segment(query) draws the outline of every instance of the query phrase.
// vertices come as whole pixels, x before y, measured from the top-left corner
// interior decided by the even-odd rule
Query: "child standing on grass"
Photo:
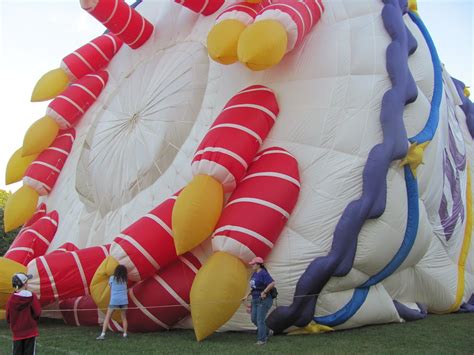
[[[33,276],[22,273],[17,273],[12,278],[12,285],[15,291],[10,297],[6,306],[6,319],[10,326],[13,338],[13,355],[35,355],[36,337],[39,335],[37,323],[41,313],[41,307],[37,297],[35,294],[27,290],[27,285],[28,281]]]
[[[102,333],[95,339],[100,340],[104,340],[106,331],[110,320],[114,311],[117,309],[120,311],[121,315],[123,330],[124,330],[123,335],[124,338],[128,337],[127,332],[128,324],[126,316],[126,309],[128,305],[127,284],[128,279],[126,267],[122,265],[118,265],[114,271],[114,275],[109,278],[109,284],[111,288],[111,297],[109,305],[103,324]]]

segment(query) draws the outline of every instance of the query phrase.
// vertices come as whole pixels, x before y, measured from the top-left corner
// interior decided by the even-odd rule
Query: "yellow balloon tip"
[[[190,295],[191,305],[191,311],[196,339],[202,341],[226,323],[234,314],[240,306],[242,297],[244,296],[247,288],[247,279],[248,275],[246,267],[240,259],[230,254],[223,252],[217,252],[210,257],[205,264],[198,272],[192,286]],[[219,308],[219,312],[215,311]]]
[[[15,273],[21,272],[26,273],[26,267],[18,262],[0,256],[0,308],[4,308],[10,296],[10,294],[14,292],[12,285],[12,278]]]
[[[281,61],[287,50],[288,38],[285,28],[277,20],[264,20],[253,23],[245,29],[240,36],[238,46],[238,59],[250,69],[255,71],[264,70],[276,65]]]
[[[39,195],[35,190],[28,186],[24,186],[10,196],[5,206],[4,217],[4,228],[6,233],[19,227],[28,221],[33,215],[36,209],[38,202]]]
[[[206,175],[197,175],[180,193],[175,203],[172,214],[172,225],[174,241],[177,254],[180,255],[195,248],[211,235],[214,230],[222,211],[224,199],[224,193],[222,185],[218,181],[211,177]]]
[[[237,50],[238,41],[241,34],[244,30],[246,26],[241,22],[237,20],[223,20],[214,26],[209,33],[207,39],[207,46],[210,58],[215,61],[225,65],[229,65],[238,61]]]
[[[19,148],[11,157],[7,165],[5,176],[5,181],[6,185],[8,185],[20,181],[23,177],[30,164],[37,158],[38,154],[35,154],[23,157],[22,148]]]
[[[59,94],[66,89],[69,83],[69,78],[66,72],[62,68],[58,68],[48,72],[41,77],[35,86],[32,93],[31,100],[33,102],[37,102],[49,100],[55,97]]]
[[[35,154],[39,154],[44,150],[49,147],[56,137],[59,131],[59,127],[55,120],[48,116],[44,116],[44,117],[34,122],[30,127],[26,133],[24,138],[22,150],[22,157],[26,157]]]

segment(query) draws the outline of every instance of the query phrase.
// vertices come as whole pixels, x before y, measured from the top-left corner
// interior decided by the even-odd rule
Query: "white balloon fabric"
[[[407,13],[406,3],[398,0],[339,0],[323,1],[325,9],[320,21],[302,43],[285,56],[281,63],[265,71],[253,72],[240,63],[226,66],[211,61],[207,56],[206,37],[219,12],[206,18],[170,1],[144,1],[135,9],[156,27],[151,39],[136,51],[124,45],[108,66],[109,81],[99,98],[76,127],[76,141],[52,193],[43,199],[49,210],[57,210],[61,221],[49,251],[71,241],[80,249],[110,243],[124,229],[192,180],[191,162],[196,149],[216,117],[232,96],[250,85],[263,85],[274,90],[281,112],[262,149],[279,145],[298,160],[301,181],[301,197],[265,264],[278,286],[278,308],[270,314],[269,325],[279,331],[287,331],[313,321],[340,329],[422,318],[426,312],[447,313],[467,306],[474,291],[474,261],[472,233],[472,191],[473,139],[469,131],[471,117],[459,82],[455,83],[440,62],[428,33],[416,12]],[[220,330],[245,330],[254,328],[243,305]],[[193,326],[189,318],[178,323],[177,327]]]

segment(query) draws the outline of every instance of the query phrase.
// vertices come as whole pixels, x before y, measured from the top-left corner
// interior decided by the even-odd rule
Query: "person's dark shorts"
[[[127,304],[123,305],[113,305],[111,304],[107,307],[110,309],[125,309],[129,306]]]

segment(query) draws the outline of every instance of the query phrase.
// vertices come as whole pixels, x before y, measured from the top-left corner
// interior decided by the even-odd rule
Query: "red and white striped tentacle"
[[[319,20],[324,10],[324,7],[321,0],[273,0],[271,4],[265,7],[258,15],[254,21],[271,20],[275,20],[281,23],[286,29],[288,36],[288,41],[287,52],[293,50],[305,37]]]
[[[47,254],[55,253],[59,253],[75,251],[79,250],[79,249],[75,244],[70,242],[67,242],[63,244],[56,249],[52,251],[49,253]]]
[[[154,26],[134,9],[123,0],[98,0],[96,7],[85,9],[87,11],[114,34],[130,47],[133,49],[137,49],[147,42],[154,30]]]
[[[133,286],[129,291],[129,308],[127,315],[130,330],[137,332],[148,332],[168,329],[185,317],[189,316],[190,312],[190,292],[194,278],[201,265],[201,261],[191,252],[187,252],[165,268],[160,270],[154,275],[143,281]]]
[[[24,224],[22,228],[18,234],[20,234],[28,228],[40,218],[46,215],[47,213],[47,208],[45,203],[41,203],[37,208],[35,212],[31,218]]]
[[[48,106],[46,113],[49,116],[54,119],[61,129],[65,129],[75,126],[90,107],[97,99],[107,83],[109,76],[107,72],[102,70],[96,73],[86,75],[72,84],[63,92],[54,99]]]
[[[15,239],[5,255],[5,258],[16,261],[21,264],[26,266],[33,258],[44,255],[55,235],[57,230],[59,217],[57,211],[53,211],[48,214],[40,218],[28,228],[23,230]]]
[[[242,90],[229,101],[216,119],[196,151],[192,163],[192,171],[195,176],[200,174],[211,176],[222,184],[226,193],[231,192],[244,175],[248,167],[276,120],[279,110],[278,104],[275,95],[271,89],[260,85],[255,85]]]
[[[59,302],[59,308],[63,317],[65,324],[75,326],[95,326],[100,324],[103,320],[102,314],[98,309],[91,296],[79,296],[81,297],[72,298],[64,300]]]
[[[69,130],[60,131],[50,147],[43,151],[30,165],[25,173],[23,180],[24,185],[26,185],[36,190],[39,195],[47,195],[52,190],[67,159],[71,151],[75,137],[75,132],[74,128],[67,129]]]
[[[128,276],[133,281],[141,281],[155,274],[158,270],[176,260],[177,256],[173,238],[171,223],[172,211],[177,197],[176,195],[169,198],[121,232],[113,241],[111,247],[110,255],[116,259],[119,263],[125,265],[128,270]]]
[[[256,256],[264,258],[269,254],[283,229],[297,201],[300,189],[300,182],[297,162],[293,156],[282,148],[269,148],[260,153],[250,167],[247,173],[231,196],[224,210],[213,235],[212,243],[214,251],[222,251],[232,254],[247,263]]]
[[[68,75],[70,81],[74,81],[83,77],[88,74],[92,74],[101,69],[105,68],[121,47],[123,43],[119,38],[109,32],[108,34],[104,34],[94,39],[63,58],[61,63],[61,67]]]
[[[219,10],[223,4],[224,4],[225,0],[175,0],[175,2],[187,8],[196,13],[206,16],[213,14]]]
[[[246,25],[252,24],[259,12],[263,10],[265,5],[269,0],[265,0],[259,3],[249,3],[244,1],[235,3],[230,5],[223,10],[216,19],[216,23],[226,20],[237,20]]]
[[[50,304],[55,301],[63,300],[91,294],[90,293],[89,286],[96,271],[105,258],[109,255],[109,251],[110,245],[105,245],[81,249],[77,251],[60,253],[52,253],[33,259],[27,266],[28,272],[34,276],[29,282],[29,288],[38,295],[42,305]]]

